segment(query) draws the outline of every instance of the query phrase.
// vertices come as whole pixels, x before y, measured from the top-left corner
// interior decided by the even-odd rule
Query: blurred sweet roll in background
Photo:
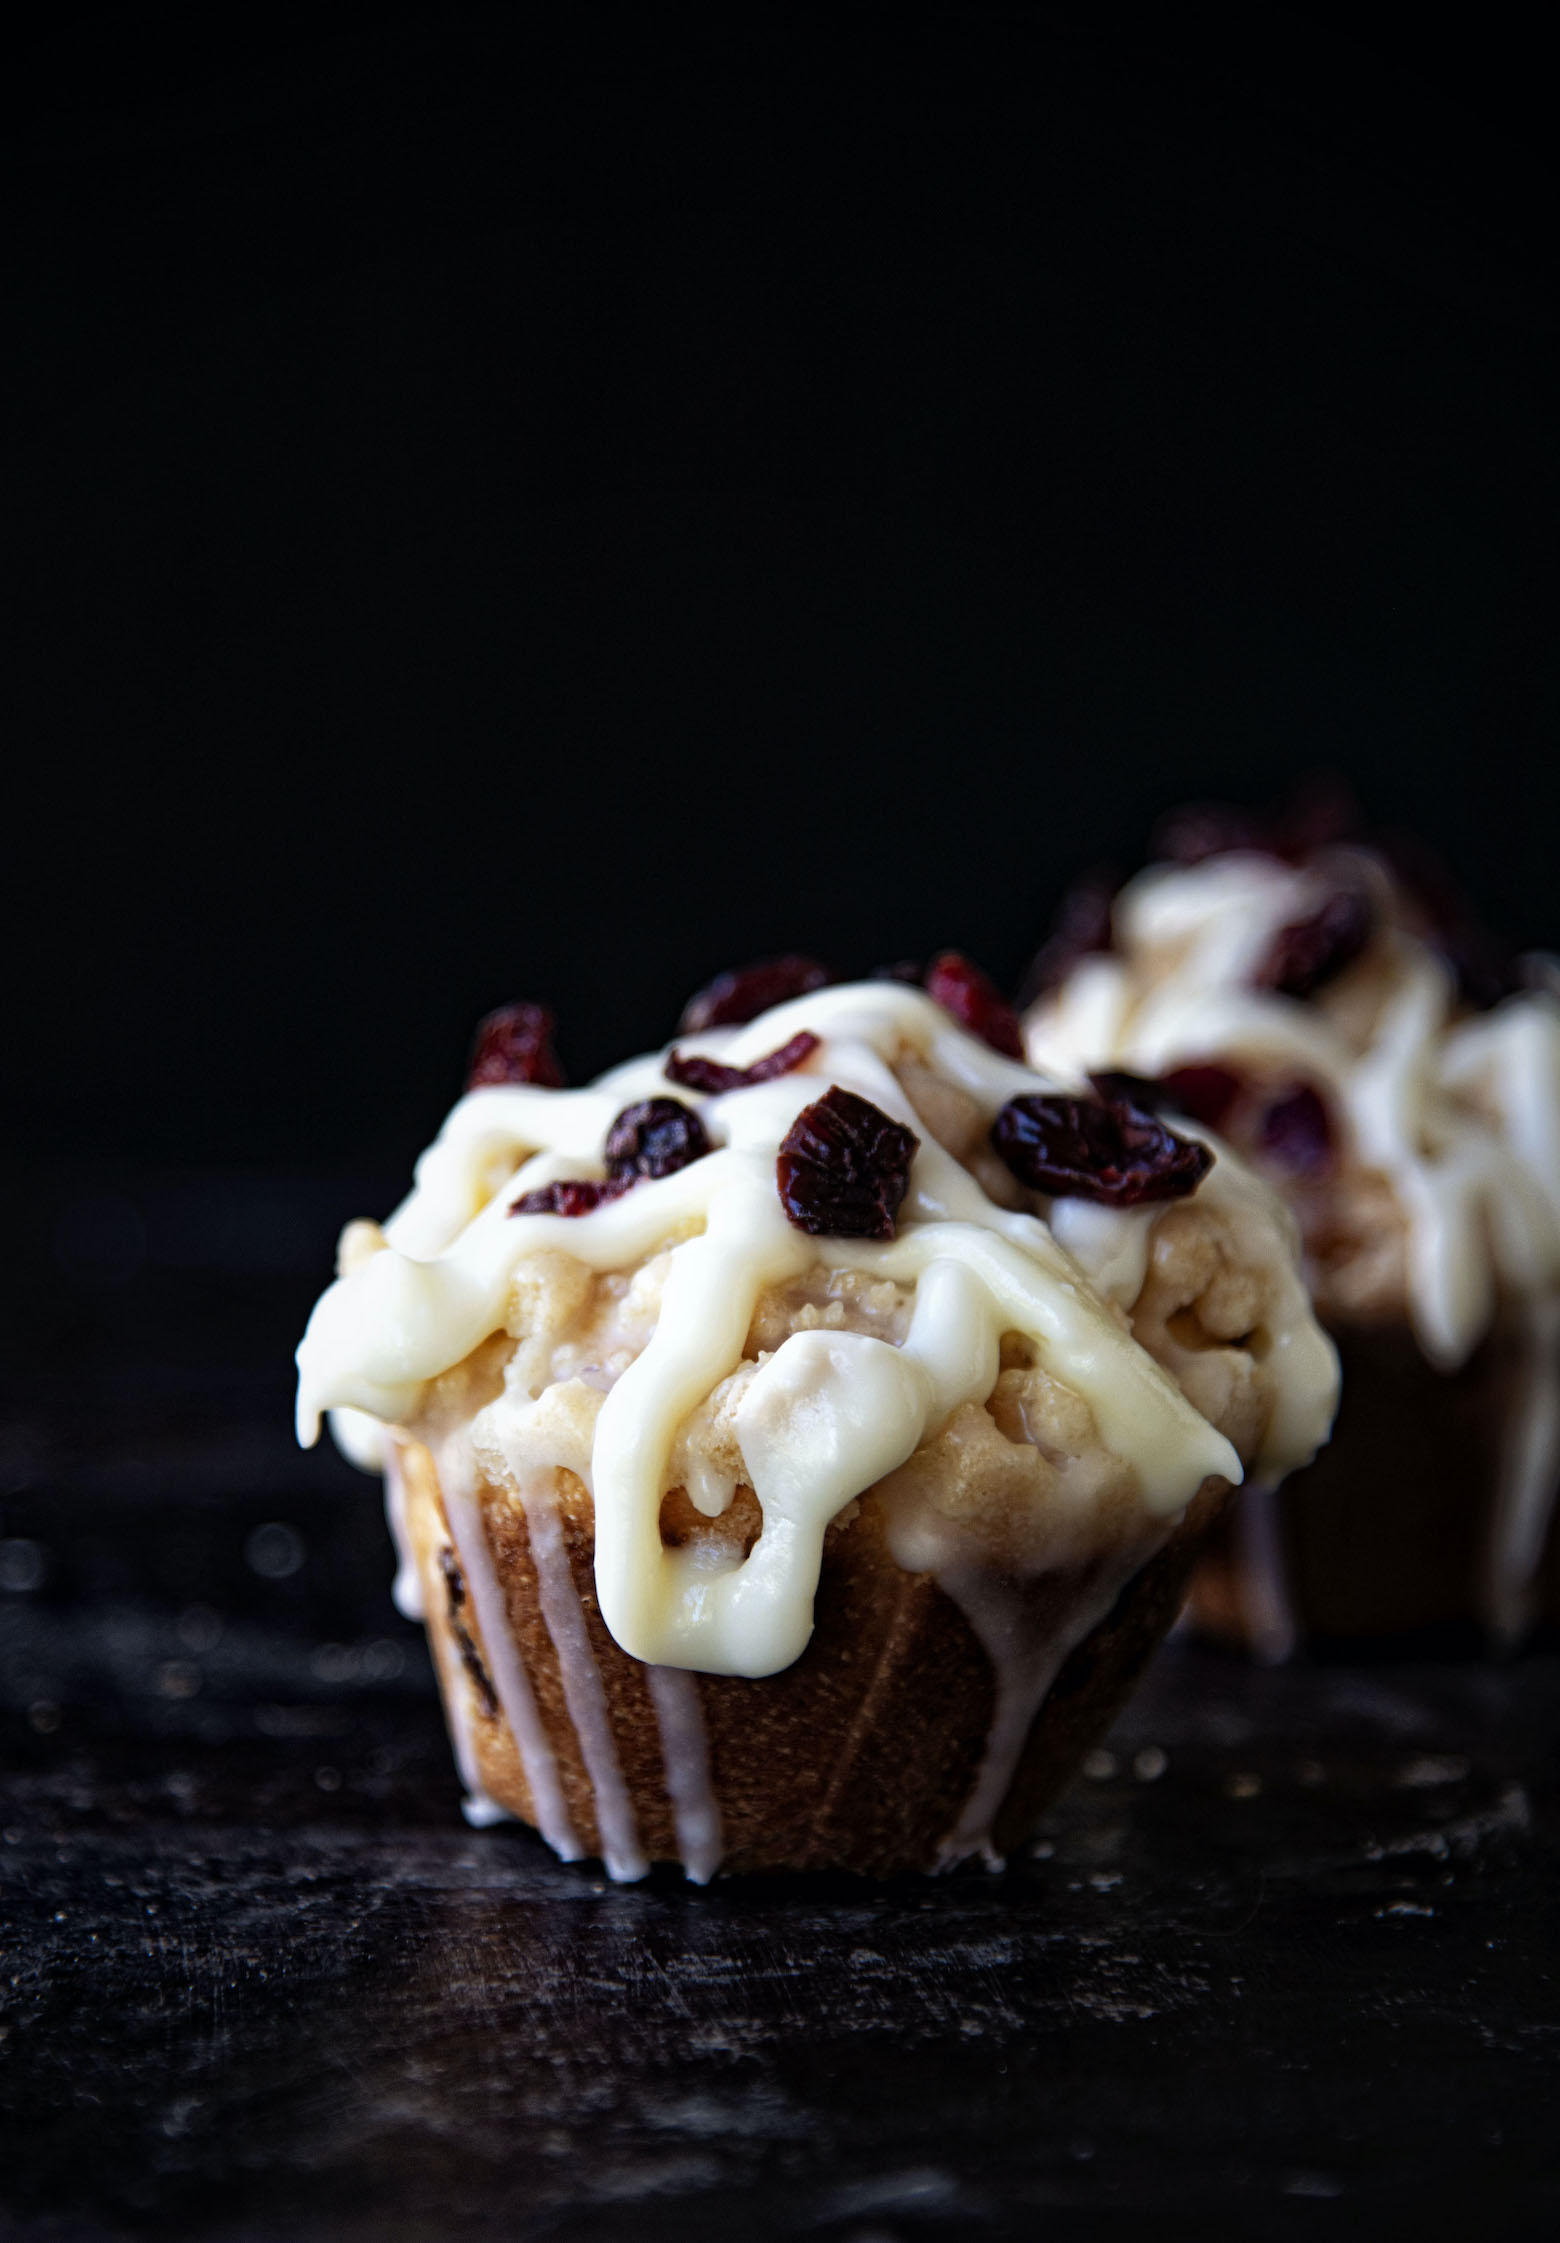
[[[1065,903],[1026,992],[1025,1049],[1035,1067],[1132,1083],[1132,1094],[1159,1113],[1204,1122],[1276,1187],[1297,1219],[1312,1298],[1343,1359],[1344,1403],[1332,1445],[1281,1490],[1251,1483],[1199,1570],[1193,1601],[1201,1625],[1278,1658],[1306,1636],[1511,1647],[1560,1609],[1554,1499],[1560,1472],[1560,982],[1552,959],[1510,954],[1478,922],[1446,871],[1411,838],[1366,832],[1341,791],[1316,785],[1278,816],[1197,805],[1163,822],[1150,866],[1122,886],[1103,875],[1081,881]]]

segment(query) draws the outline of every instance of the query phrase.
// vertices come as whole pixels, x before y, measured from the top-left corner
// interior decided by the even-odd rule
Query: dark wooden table
[[[287,1355],[341,1212],[373,1201],[362,1184],[137,1174],[28,1177],[11,1217],[25,1256],[7,1311],[0,1466],[0,1673],[10,1744],[0,1826],[1,2234],[32,2237],[582,2238],[1124,2236],[1154,2225],[1281,2238],[1423,2231],[1545,2236],[1560,2226],[1560,2016],[1554,1888],[1560,1659],[1543,1649],[1512,1665],[1327,1665],[1262,1674],[1177,1642],[1086,1774],[1007,1873],[878,1886],[832,1879],[613,1888],[516,1829],[465,1829],[420,1638],[388,1606],[389,1559],[372,1483],[289,1445]]]

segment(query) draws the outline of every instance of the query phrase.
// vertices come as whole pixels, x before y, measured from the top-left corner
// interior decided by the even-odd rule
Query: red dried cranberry
[[[1096,1092],[1107,1101],[1127,1102],[1155,1114],[1174,1110],[1211,1128],[1221,1128],[1243,1087],[1242,1078],[1231,1069],[1215,1063],[1203,1063],[1175,1069],[1160,1078],[1147,1078],[1121,1071],[1094,1072],[1089,1079]]]
[[[1298,1175],[1320,1176],[1332,1166],[1334,1158],[1333,1132],[1327,1106],[1314,1087],[1302,1083],[1286,1091],[1266,1107],[1258,1130],[1258,1143],[1263,1156]]]
[[[935,957],[925,974],[924,985],[929,995],[966,1028],[1002,1054],[1019,1060],[1024,1054],[1018,1017],[983,970],[957,951],[946,951]]]
[[[779,1196],[790,1223],[810,1235],[887,1239],[895,1236],[895,1218],[907,1191],[910,1164],[920,1142],[914,1133],[870,1102],[836,1085],[799,1115],[781,1145],[776,1167]]]
[[[1110,952],[1113,940],[1112,907],[1122,882],[1116,872],[1110,868],[1096,868],[1077,879],[1064,895],[1054,916],[1051,934],[1030,963],[1020,987],[1018,1002],[1021,1011],[1064,981],[1084,956]]]
[[[682,1102],[657,1096],[628,1106],[614,1119],[605,1142],[605,1159],[610,1179],[622,1185],[668,1176],[710,1153],[710,1142],[697,1113]]]
[[[681,1033],[697,1033],[713,1027],[743,1025],[778,1004],[828,985],[835,977],[819,962],[804,955],[790,954],[721,973],[689,1000],[678,1023]]]
[[[662,1070],[668,1080],[697,1092],[715,1094],[752,1086],[780,1077],[802,1064],[818,1046],[819,1037],[804,1030],[777,1049],[744,1069],[694,1055],[685,1055],[673,1050]]]
[[[590,1179],[561,1179],[524,1193],[508,1210],[511,1215],[554,1214],[571,1218],[584,1216],[602,1204],[622,1196],[631,1186],[635,1178],[611,1178],[603,1182]]]
[[[1298,999],[1307,998],[1331,981],[1359,956],[1373,932],[1376,914],[1370,898],[1362,889],[1336,888],[1313,913],[1280,929],[1255,976],[1256,985]]]
[[[494,1010],[480,1023],[467,1084],[468,1090],[495,1084],[532,1084],[550,1088],[563,1087],[565,1076],[550,1043],[555,1019],[548,1007],[533,1002],[516,1002]]]
[[[1144,1108],[1123,1100],[1090,1099],[1058,1094],[1022,1094],[1004,1106],[990,1132],[993,1146],[1020,1183],[1054,1197],[1080,1197],[1116,1208],[1180,1197],[1193,1192],[1212,1164],[1213,1154],[1200,1142],[1179,1137]]]
[[[1103,1070],[1090,1073],[1088,1080],[1097,1095],[1108,1102],[1127,1103],[1137,1106],[1150,1113],[1158,1113],[1168,1103],[1163,1084],[1156,1078],[1150,1078],[1122,1070]]]
[[[511,1215],[547,1214],[580,1217],[628,1192],[638,1182],[668,1176],[704,1156],[712,1149],[697,1113],[680,1102],[666,1097],[637,1102],[618,1113],[609,1130],[605,1147],[607,1179],[561,1179],[523,1194],[510,1208]]]
[[[1231,1068],[1212,1062],[1185,1065],[1169,1071],[1161,1080],[1165,1104],[1210,1128],[1221,1130],[1242,1093],[1244,1085],[1242,1076]]]

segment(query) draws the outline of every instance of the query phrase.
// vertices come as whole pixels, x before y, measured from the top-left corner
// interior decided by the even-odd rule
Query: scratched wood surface
[[[1090,1768],[1008,1872],[885,1886],[822,1880],[612,1888],[515,1829],[466,1830],[419,1637],[388,1606],[389,1559],[372,1484],[289,1445],[287,1356],[335,1215],[374,1196],[347,1183],[133,1174],[32,1177],[12,1214],[27,1279],[8,1299],[0,1467],[0,1680],[9,1740],[0,1824],[0,2236],[835,2238],[842,2242],[1140,2232],[1145,2217],[1257,2236],[1380,2234],[1407,2216],[1484,2235],[1550,2234],[1559,2216],[1555,1755],[1560,1659],[1543,1649],[1513,1665],[1330,1665],[1261,1675],[1177,1642]]]

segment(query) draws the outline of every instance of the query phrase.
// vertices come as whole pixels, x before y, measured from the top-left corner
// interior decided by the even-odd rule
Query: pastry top
[[[464,1096],[417,1167],[415,1190],[384,1226],[349,1225],[338,1280],[319,1301],[299,1349],[299,1438],[311,1442],[330,1408],[348,1447],[361,1448],[362,1416],[415,1430],[433,1446],[457,1429],[497,1478],[572,1471],[594,1497],[597,1589],[604,1621],[623,1648],[646,1662],[753,1676],[778,1671],[806,1646],[825,1529],[860,1495],[983,1410],[1057,1470],[982,1516],[976,1475],[958,1531],[1027,1563],[1015,1519],[1027,1501],[1034,1536],[1054,1539],[1061,1464],[1095,1453],[1109,1460],[1110,1499],[1167,1526],[1209,1477],[1239,1481],[1243,1455],[1267,1476],[1305,1462],[1327,1434],[1336,1400],[1336,1361],[1299,1284],[1292,1222],[1247,1169],[1194,1128],[1174,1135],[1143,1115],[1072,1096],[966,1030],[921,989],[880,981],[812,989],[740,1026],[703,1029],[576,1090],[488,1080]],[[743,1551],[713,1535],[667,1536],[662,1504],[676,1488],[707,1519],[727,1512],[739,1484],[756,1493],[764,1529]],[[1075,1483],[1073,1540],[1109,1503]]]
[[[1301,1219],[1314,1297],[1328,1320],[1407,1318],[1425,1355],[1440,1368],[1456,1368],[1488,1330],[1503,1300],[1529,1308],[1560,1288],[1560,1005],[1531,961],[1528,987],[1467,972],[1466,921],[1449,930],[1381,851],[1349,842],[1284,854],[1250,846],[1218,849],[1195,862],[1156,863],[1120,889],[1094,948],[1081,951],[1025,1018],[1025,1047],[1035,1066],[1077,1071],[1122,1070],[1158,1082],[1168,1111],[1191,1110],[1215,1122],[1285,1194]]]

